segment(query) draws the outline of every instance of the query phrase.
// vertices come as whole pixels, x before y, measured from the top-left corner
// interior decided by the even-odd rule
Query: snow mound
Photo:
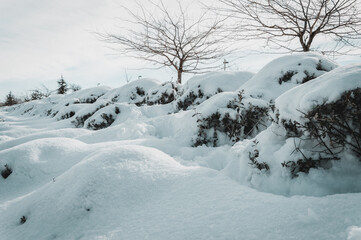
[[[234,91],[237,89],[255,74],[248,72],[215,72],[193,77],[186,82],[185,86],[183,86],[183,92],[181,96],[177,99],[176,103],[178,109],[185,110],[189,109],[190,106],[198,105],[212,96],[221,92]]]
[[[149,90],[146,95],[146,100],[145,100],[147,105],[163,104],[167,104],[172,102],[175,100],[177,93],[177,85],[171,82],[167,82],[165,83],[164,83],[159,86],[154,87]]]
[[[90,88],[77,91],[66,96],[68,97],[65,98],[72,98],[78,100],[74,103],[94,103],[98,98],[102,96],[106,93],[111,89],[110,87],[102,86],[97,86],[99,87]],[[68,102],[69,104],[71,103],[69,102]]]
[[[188,175],[185,167],[181,165],[165,154],[155,149],[138,146],[129,146],[123,147],[121,146],[103,149],[87,156],[83,152],[83,156],[67,156],[64,160],[69,158],[79,161],[69,169],[64,169],[63,173],[54,179],[48,179],[48,183],[20,199],[8,203],[6,210],[2,212],[1,219],[8,219],[2,229],[6,229],[15,240],[25,235],[30,239],[38,239],[59,238],[64,239],[77,238],[88,239],[101,234],[106,234],[112,229],[119,227],[119,222],[126,221],[131,213],[144,205],[155,204],[165,191],[170,190],[173,181],[179,176]],[[20,216],[26,216],[26,222],[22,231],[18,231]],[[53,164],[62,165],[68,165],[62,161],[52,162]],[[22,184],[16,175],[12,180]],[[43,152],[49,156],[57,153]],[[38,169],[34,169],[40,174],[43,169]],[[60,167],[56,167],[52,172],[56,172]],[[33,155],[28,158],[37,159]],[[26,179],[31,179],[28,175]]]
[[[45,183],[52,181],[52,179],[57,177],[65,171],[81,160],[80,156],[85,154],[88,149],[85,144],[76,140],[68,138],[48,138],[44,139],[38,139],[1,151],[0,152],[0,162],[1,170],[6,165],[13,171],[4,181],[0,181],[0,188],[7,194],[1,194],[0,198],[5,198],[5,199],[29,192],[35,189]]]
[[[276,107],[279,109],[280,119],[295,120],[300,122],[304,121],[301,116],[317,106],[323,105],[334,102],[340,98],[343,93],[356,88],[361,88],[361,64],[358,64],[340,67],[318,78],[313,81],[293,89],[280,96],[276,101]]]
[[[321,55],[314,53],[305,53],[299,54],[289,55],[275,59],[269,63],[264,67],[253,77],[239,88],[245,90],[245,94],[255,98],[260,98],[268,101],[276,99],[279,95],[296,86],[314,79],[331,70],[338,66],[334,63]]]
[[[73,123],[75,127],[83,127],[86,120],[99,110],[107,106],[112,103],[108,100],[101,99],[92,104],[83,104],[83,105],[80,110],[76,112],[75,116],[74,114],[74,120],[71,122]]]
[[[162,84],[159,80],[147,78],[143,78],[145,79],[141,79],[133,81],[119,88],[113,89],[111,90],[100,99],[108,99],[114,102],[119,102],[130,103],[140,105],[145,103],[146,94],[153,88],[158,87]]]
[[[95,113],[84,122],[84,124],[87,128],[95,130],[106,128],[113,124],[113,123],[117,117],[117,115],[121,113],[120,108],[112,104],[103,108],[102,108]]]

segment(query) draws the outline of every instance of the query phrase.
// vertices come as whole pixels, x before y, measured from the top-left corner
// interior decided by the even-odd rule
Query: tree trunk
[[[307,46],[304,46],[303,48],[303,52],[309,52],[310,50],[311,49]]]
[[[177,70],[178,75],[177,79],[177,83],[180,84],[182,83],[182,79],[183,67],[184,60],[180,60],[178,69]]]
[[[302,51],[304,52],[308,52],[310,50],[310,46],[304,42],[303,37],[302,39],[302,34],[299,38],[300,43],[302,47]]]
[[[177,79],[177,83],[180,84],[182,83],[182,70],[178,70],[177,74],[178,73]]]

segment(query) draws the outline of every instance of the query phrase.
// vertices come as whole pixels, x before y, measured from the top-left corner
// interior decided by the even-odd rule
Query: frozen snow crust
[[[0,239],[276,239],[359,239],[361,226],[360,204],[361,196],[361,169],[360,158],[351,146],[347,145],[337,151],[337,159],[323,160],[330,157],[303,126],[311,120],[305,115],[330,104],[345,103],[346,108],[357,115],[358,107],[350,108],[347,102],[357,104],[361,78],[361,64],[337,68],[334,63],[317,54],[300,54],[283,57],[271,62],[255,75],[246,72],[234,73],[213,73],[191,79],[182,86],[150,79],[138,80],[116,89],[101,87],[87,89],[67,95],[53,95],[48,98],[0,109],[0,219]],[[306,70],[314,78],[303,82]],[[315,162],[297,163],[305,157]],[[348,136],[345,141],[354,141],[354,136]],[[181,109],[179,102],[186,103],[187,107]],[[323,139],[327,144],[332,137]],[[284,73],[298,71],[293,75]]]

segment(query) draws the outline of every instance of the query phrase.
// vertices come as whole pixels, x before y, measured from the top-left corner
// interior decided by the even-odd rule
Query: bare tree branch
[[[255,0],[218,0],[224,5],[217,12],[224,16],[230,16],[238,22],[232,31],[238,30],[237,32],[242,39],[263,39],[268,46],[275,45],[293,51],[306,51],[314,50],[311,47],[314,42],[316,37],[322,36],[331,38],[336,41],[337,48],[329,50],[334,53],[346,45],[361,48],[355,44],[355,40],[361,40],[361,19],[360,0],[267,0],[263,1]],[[289,47],[293,44],[298,42],[298,47]]]
[[[166,66],[176,70],[178,74],[177,82],[181,83],[183,73],[199,73],[213,67],[205,64],[211,64],[226,54],[225,44],[221,44],[225,41],[226,36],[219,34],[222,28],[225,18],[219,19],[211,18],[207,11],[203,13],[197,18],[193,20],[187,15],[187,9],[183,8],[180,2],[178,2],[178,8],[176,13],[170,11],[161,0],[157,3],[149,1],[158,14],[154,14],[151,10],[145,8],[143,2],[138,4],[140,14],[125,7],[132,19],[127,21],[129,25],[121,33],[115,34],[113,33],[99,34],[103,39],[120,47],[117,49],[126,55],[148,61],[157,65]]]

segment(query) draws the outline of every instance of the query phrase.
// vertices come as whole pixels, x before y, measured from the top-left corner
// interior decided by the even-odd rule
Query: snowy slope
[[[28,142],[1,152],[0,157],[12,166],[14,171],[7,180],[1,179],[0,232],[2,239],[261,239],[343,239],[358,235],[361,218],[355,210],[359,208],[360,194],[346,194],[321,197],[295,196],[291,198],[259,192],[238,184],[217,171],[198,166],[184,166],[170,156],[156,149],[125,141],[93,144],[86,144],[70,138],[44,136],[43,139]],[[11,125],[12,131],[24,134],[23,139],[28,133],[18,125],[18,119],[8,123],[5,115],[5,123]],[[24,224],[20,224],[20,219],[24,215],[27,219]],[[31,126],[35,120],[31,119],[24,123]],[[64,134],[59,130],[58,135]]]
[[[319,55],[308,54],[288,56],[275,61],[255,75],[248,73],[213,73],[195,78],[182,86],[150,79],[135,81],[116,89],[102,87],[87,89],[65,96],[54,95],[45,99],[0,109],[0,173],[10,168],[12,173],[5,178],[0,175],[0,239],[208,239],[361,239],[361,217],[359,213],[361,196],[361,168],[358,159],[345,153],[340,164],[335,163],[331,169],[314,169],[293,179],[280,163],[294,157],[294,139],[287,136],[280,122],[269,123],[234,143],[226,138],[226,134],[218,131],[218,147],[201,146],[192,147],[200,127],[200,119],[211,116],[216,113],[235,119],[248,117],[248,110],[253,107],[265,107],[272,117],[300,120],[296,107],[306,111],[318,104],[337,100],[342,92],[359,87],[361,74],[359,65],[337,68],[335,64]],[[258,161],[269,164],[270,172],[253,168],[249,158],[255,154],[255,148],[259,151]],[[291,70],[300,72],[287,81],[279,83],[280,74]],[[186,108],[180,110],[178,102],[184,103],[191,91],[197,95]],[[300,82],[306,69],[317,77],[305,83]],[[276,100],[273,112],[268,100]],[[266,81],[272,82],[264,88],[259,88]],[[317,69],[321,61],[323,71]],[[244,93],[240,98],[239,91],[243,89]]]

